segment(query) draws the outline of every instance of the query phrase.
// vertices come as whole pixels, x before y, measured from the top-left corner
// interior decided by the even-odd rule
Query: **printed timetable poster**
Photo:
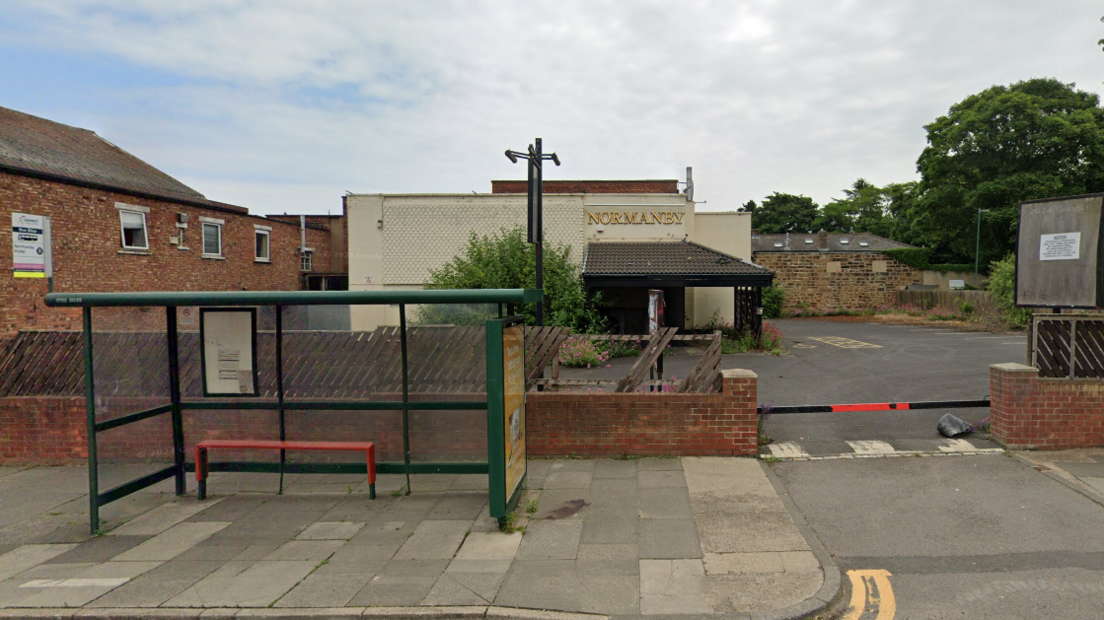
[[[505,445],[506,500],[510,499],[517,490],[526,472],[525,409],[524,345],[523,338],[523,324],[519,324],[503,328],[504,415]]]
[[[256,314],[254,309],[211,309],[203,308],[200,312],[200,323],[204,388],[204,396],[257,396],[256,345]]]

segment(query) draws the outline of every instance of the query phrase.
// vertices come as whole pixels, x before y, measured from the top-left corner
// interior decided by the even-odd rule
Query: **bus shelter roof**
[[[542,291],[538,289],[466,289],[460,290],[347,291],[206,291],[184,292],[88,292],[49,293],[45,298],[46,305],[52,307],[99,307],[246,306],[297,305],[349,305],[502,303],[513,304],[541,301]]]

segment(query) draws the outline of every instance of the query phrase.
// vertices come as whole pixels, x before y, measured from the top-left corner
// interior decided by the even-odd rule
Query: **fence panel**
[[[978,312],[984,312],[999,311],[998,307],[988,291],[948,290],[922,291],[905,290],[897,292],[897,304],[902,305],[908,304],[926,308],[939,307],[958,308],[964,303],[968,303]]]
[[[1032,365],[1039,369],[1039,377],[1077,379],[1104,379],[1104,316],[1096,315],[1069,316],[1057,315],[1035,315],[1032,342]]]

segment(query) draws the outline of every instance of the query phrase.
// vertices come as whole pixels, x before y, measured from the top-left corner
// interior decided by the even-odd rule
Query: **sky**
[[[545,179],[683,179],[692,165],[699,211],[729,210],[777,191],[810,196],[823,205],[861,177],[876,185],[917,179],[916,161],[927,141],[924,127],[971,93],[1036,77],[1050,77],[1104,95],[1103,7],[1087,0],[887,0],[549,1],[189,0],[183,3],[160,0],[3,0],[0,14],[0,105],[91,130],[214,200],[245,206],[255,213],[340,213],[344,193],[489,193],[491,179],[524,179],[524,164],[510,164],[505,149],[523,150],[538,136],[564,163],[546,170]]]

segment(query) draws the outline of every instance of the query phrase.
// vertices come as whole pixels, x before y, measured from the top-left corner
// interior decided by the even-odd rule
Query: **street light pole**
[[[978,280],[979,251],[980,247],[980,224],[981,214],[990,211],[985,209],[977,209],[977,219],[975,253],[975,269],[974,273],[975,277],[975,284]]]
[[[536,271],[536,288],[543,291],[543,225],[542,221],[543,193],[543,160],[551,160],[558,167],[561,163],[556,153],[545,155],[542,151],[542,138],[535,138],[535,145],[529,145],[526,153],[508,150],[504,154],[514,164],[519,159],[528,159],[528,181],[527,185],[528,201],[528,242],[535,245]],[[543,326],[543,301],[538,301],[536,308],[536,326]]]

